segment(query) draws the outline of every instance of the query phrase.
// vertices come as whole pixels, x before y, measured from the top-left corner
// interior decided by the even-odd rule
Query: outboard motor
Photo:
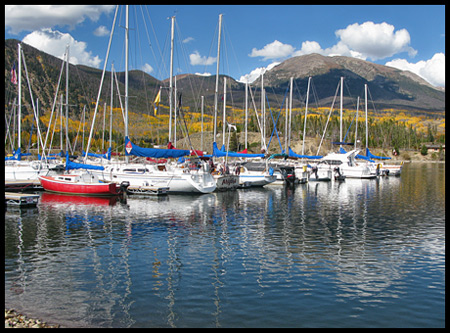
[[[120,200],[122,203],[126,203],[127,194],[127,190],[130,185],[129,181],[123,181],[120,185],[119,192],[120,196]]]
[[[340,168],[339,167],[335,167],[334,169],[335,175],[335,180],[345,180],[345,176],[342,175],[340,171]]]
[[[315,174],[317,180],[318,176],[318,167],[317,166],[313,166],[312,169],[312,173]]]

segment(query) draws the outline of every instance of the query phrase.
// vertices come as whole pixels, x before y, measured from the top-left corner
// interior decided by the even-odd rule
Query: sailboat
[[[392,176],[400,176],[401,174],[402,169],[403,165],[403,161],[399,164],[386,164],[382,162],[380,163],[376,163],[380,170],[381,174],[381,175]],[[385,157],[373,155],[370,151],[368,147],[368,136],[367,115],[368,115],[367,111],[367,107],[368,101],[367,94],[368,88],[366,83],[365,86],[365,105],[366,127],[366,157],[372,159],[383,160],[392,159],[389,157]]]
[[[191,155],[191,150],[150,148],[143,148],[136,145],[129,139],[127,122],[128,118],[128,6],[126,6],[125,45],[126,54],[125,57],[125,153],[126,159],[125,163],[109,161],[103,165],[104,170],[94,170],[100,179],[120,183],[126,181],[130,183],[130,188],[138,189],[144,189],[148,187],[168,187],[168,193],[211,193],[216,189],[216,185],[212,176],[209,171],[209,165],[199,159],[194,157],[187,160],[183,157]],[[168,162],[165,164],[152,164],[145,160],[141,163],[131,163],[127,160],[133,156],[147,158],[164,158],[171,159],[178,158],[178,162]],[[86,151],[90,150],[89,149],[93,131],[93,123]],[[109,46],[103,72],[104,77],[109,50]],[[114,25],[117,14],[116,8],[116,15],[114,19],[113,28],[111,32],[110,43],[114,29]],[[171,125],[169,125],[169,142],[171,138]],[[172,37],[173,35],[173,23],[174,17],[172,17]],[[101,86],[100,87],[97,100],[100,98]],[[173,66],[171,57],[171,69]],[[172,92],[171,94],[170,99],[172,102]],[[88,155],[86,154],[85,161]]]
[[[49,173],[53,169],[58,169],[58,163],[50,163],[48,158],[45,155],[43,159],[35,160],[22,160],[22,157],[31,154],[22,153],[21,146],[21,104],[22,94],[21,90],[22,64],[22,59],[25,66],[26,75],[30,92],[35,119],[37,119],[36,110],[31,88],[30,83],[28,80],[28,73],[26,67],[26,63],[20,42],[18,45],[18,80],[14,82],[18,87],[18,141],[17,148],[10,156],[5,156],[5,181],[37,181],[39,175],[44,175]],[[41,134],[39,129],[39,125],[37,122],[38,140],[41,140]]]
[[[334,142],[334,144],[338,144],[341,146],[339,152],[330,152],[321,159],[319,161],[318,168],[321,165],[334,166],[341,176],[342,174],[347,178],[354,178],[365,179],[376,178],[379,173],[377,166],[369,162],[358,162],[356,161],[359,151],[358,149],[354,149],[348,152],[344,151],[341,145],[346,144],[342,138],[342,120],[343,98],[343,77],[341,77],[340,84],[340,116],[341,120],[340,133],[340,142]]]
[[[69,158],[69,154],[66,152],[66,170],[83,169],[83,171],[76,173],[67,173],[50,176],[39,175],[38,177],[45,191],[47,191],[68,194],[94,196],[115,196],[124,193],[129,185],[129,183],[123,181],[121,185],[113,182],[100,181],[97,175],[88,171],[102,169],[103,167],[72,162]]]

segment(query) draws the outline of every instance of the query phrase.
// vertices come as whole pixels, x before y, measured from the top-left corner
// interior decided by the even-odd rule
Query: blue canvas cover
[[[106,153],[103,154],[87,153],[88,156],[102,158],[110,160],[111,158],[111,147],[109,147]],[[84,150],[82,153],[82,156],[86,156],[86,152]]]
[[[212,156],[217,157],[226,157],[228,154],[228,157],[245,157],[249,158],[256,157],[264,157],[264,154],[251,154],[245,153],[229,152],[223,151],[218,149],[217,144],[216,142],[213,142],[213,152]]]
[[[373,159],[379,159],[384,160],[391,159],[391,157],[385,157],[373,155],[367,147],[366,149],[366,156]]]
[[[316,155],[318,156],[301,155],[297,154],[289,147],[288,149],[289,153],[288,155],[291,157],[303,158],[312,159],[319,159],[323,157],[323,156]]]
[[[81,169],[100,170],[104,170],[104,167],[102,166],[90,165],[88,164],[78,163],[71,161],[70,161],[68,152],[67,154],[66,152],[66,165],[65,169],[67,170],[76,169]]]
[[[178,158],[184,156],[190,155],[190,150],[174,149],[147,148],[143,148],[136,145],[131,142],[128,137],[125,137],[125,151],[126,155],[131,155],[144,157],[161,158]]]

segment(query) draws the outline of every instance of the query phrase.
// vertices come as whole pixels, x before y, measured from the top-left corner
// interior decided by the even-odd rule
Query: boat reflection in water
[[[443,170],[422,170],[416,167],[412,173],[406,168],[401,177],[386,177],[378,179],[347,179],[343,182],[311,182],[293,187],[273,186],[197,195],[170,195],[162,199],[130,196],[125,205],[60,203],[61,197],[42,199],[37,216],[19,217],[5,213],[5,306],[18,306],[32,314],[72,327],[312,327],[320,326],[335,327],[443,326],[445,322],[445,186],[441,183]],[[422,173],[427,175],[428,183],[421,178]],[[426,191],[432,185],[436,192]]]
[[[112,206],[121,200],[124,200],[118,196],[89,196],[77,195],[63,194],[48,192],[41,192],[40,203],[43,205],[61,204],[74,205],[92,205],[101,206],[103,205]]]

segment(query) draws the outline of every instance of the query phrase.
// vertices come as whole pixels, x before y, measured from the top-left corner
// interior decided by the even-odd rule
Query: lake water
[[[291,189],[279,186],[194,196],[170,195],[164,198],[129,197],[126,204],[99,200],[94,202],[43,193],[37,208],[24,210],[8,210],[5,214],[5,306],[48,321],[72,327],[445,327],[445,164],[406,164],[401,176],[372,180],[347,180],[341,183],[310,182]]]

